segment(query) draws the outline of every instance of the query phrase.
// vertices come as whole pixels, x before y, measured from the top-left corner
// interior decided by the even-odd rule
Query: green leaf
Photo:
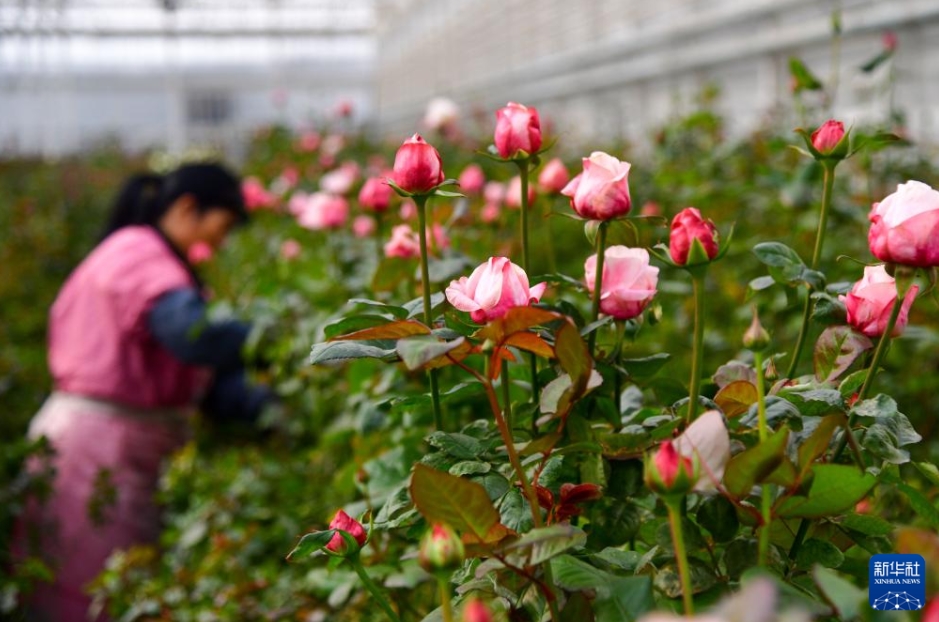
[[[899,448],[920,442],[922,438],[915,430],[907,417],[898,411],[896,401],[887,395],[879,394],[873,398],[857,403],[851,411],[859,417],[874,419],[865,432],[861,445],[875,456],[893,464],[902,464],[908,462],[910,458],[908,451]]]
[[[813,570],[812,575],[815,582],[826,601],[836,610],[839,620],[851,620],[858,617],[862,608],[867,604],[868,596],[866,591],[859,588],[833,571],[817,565]]]
[[[423,317],[423,297],[418,297],[406,303],[402,306],[407,318]],[[430,299],[430,303],[432,315],[438,307],[444,303],[445,299],[445,295],[442,291],[431,295]]]
[[[551,414],[564,413],[570,404],[572,396],[572,383],[569,374],[563,374],[546,385],[543,390],[539,402],[539,411],[544,414]],[[585,392],[594,389],[602,383],[602,377],[596,370],[592,370]]]
[[[879,517],[868,514],[849,513],[843,517],[839,524],[844,528],[870,536],[886,536],[892,534],[895,529],[893,524]]]
[[[814,292],[811,296],[813,303],[811,318],[813,321],[823,325],[842,325],[846,323],[846,307],[838,298],[826,292]]]
[[[347,361],[352,359],[369,358],[374,358],[386,361],[392,361],[398,359],[395,350],[382,348],[363,342],[334,341],[314,345],[309,358],[310,364],[315,365]]]
[[[810,469],[813,462],[827,451],[831,439],[835,431],[840,427],[845,426],[847,421],[844,415],[837,414],[826,417],[820,422],[812,433],[799,448],[799,462],[800,470],[799,477],[803,478]]]
[[[739,528],[739,524],[734,505],[723,496],[717,495],[706,498],[699,507],[696,516],[698,524],[707,529],[717,542],[727,542],[733,539]]]
[[[850,326],[837,326],[826,328],[817,340],[814,351],[813,359],[816,378],[823,382],[832,382],[842,375],[861,354],[873,347],[871,340],[864,335],[855,331]]]
[[[327,339],[332,339],[338,336],[343,335],[364,329],[383,325],[389,323],[389,319],[383,316],[365,314],[367,315],[359,315],[343,318],[338,321],[328,325],[324,329],[324,334]]]
[[[867,495],[876,483],[876,478],[870,474],[862,473],[854,466],[834,464],[814,464],[811,470],[812,477],[808,496],[793,496],[784,500],[777,506],[776,514],[783,518],[820,518],[842,513],[852,508]]]
[[[844,562],[845,556],[835,545],[828,541],[814,538],[810,538],[804,542],[800,548],[796,557],[796,567],[803,569],[808,569],[817,564],[829,568],[838,568]]]
[[[876,55],[861,65],[859,68],[862,72],[869,73],[878,67],[893,56],[894,49],[885,48]]]
[[[648,377],[653,375],[659,371],[670,359],[671,355],[667,353],[658,353],[647,357],[621,360],[619,364],[631,377]]]
[[[799,92],[803,90],[820,90],[824,87],[819,79],[813,75],[801,59],[794,57],[789,57],[789,70],[794,82],[794,88],[795,92]]]
[[[926,477],[929,482],[935,486],[939,486],[939,469],[934,464],[925,462],[916,462],[912,465]]]
[[[770,275],[777,283],[788,285],[803,283],[816,290],[821,289],[824,284],[824,276],[819,272],[809,269],[795,251],[784,244],[777,242],[766,242],[754,245],[753,252],[761,262],[768,266]]]
[[[738,498],[747,497],[754,485],[762,481],[774,471],[784,459],[789,433],[789,429],[781,428],[764,442],[736,455],[728,462],[724,476],[724,485],[731,494]]]
[[[460,337],[451,341],[442,341],[431,335],[417,335],[398,340],[396,350],[407,368],[411,370],[419,369],[428,363],[452,351],[462,345],[465,341],[465,337]]]
[[[775,279],[771,276],[765,275],[753,279],[749,282],[746,293],[745,300],[748,301],[758,293],[769,288],[776,283]]]
[[[513,552],[527,554],[528,565],[537,565],[554,557],[572,548],[583,546],[586,540],[586,535],[583,530],[566,522],[532,530],[503,549],[507,552]]]
[[[486,448],[480,441],[470,436],[458,433],[446,433],[441,431],[437,431],[429,435],[425,440],[431,445],[460,460],[472,460],[478,457],[485,452]]]
[[[579,395],[585,391],[590,377],[590,373],[593,368],[593,363],[586,344],[581,337],[574,323],[567,321],[562,324],[555,337],[555,352],[562,368],[570,376],[574,392]]]
[[[389,313],[395,317],[402,319],[407,318],[407,312],[405,308],[399,306],[391,305],[378,301],[361,298],[353,298],[348,301],[348,304],[353,305],[360,305],[372,307],[379,311]]]
[[[560,555],[550,561],[554,579],[558,586],[570,591],[587,591],[595,594],[594,610],[597,616],[597,622],[631,622],[653,607],[652,582],[648,576],[620,577],[599,569],[569,555]]]
[[[470,461],[468,460],[459,462],[450,467],[449,472],[452,475],[458,476],[467,475],[478,475],[488,473],[492,467],[491,463],[478,461]]]
[[[431,332],[429,328],[420,322],[413,320],[398,320],[366,328],[347,334],[342,334],[336,337],[335,341],[363,341],[386,340],[394,340],[417,335],[427,335]]]
[[[844,401],[839,391],[832,389],[816,389],[796,386],[782,389],[777,394],[795,405],[803,417],[817,417],[829,414],[833,412],[840,413],[844,412]]]
[[[933,529],[939,529],[939,512],[932,503],[923,493],[904,482],[888,471],[886,470],[880,472],[880,479],[895,486],[898,490],[906,496],[918,517],[923,520]]]
[[[435,470],[422,464],[415,464],[410,486],[411,496],[417,509],[429,523],[444,523],[459,532],[473,535],[482,542],[486,542],[488,536],[500,522],[500,517],[484,487],[469,480]]]
[[[286,557],[287,561],[295,561],[300,558],[305,558],[322,549],[329,543],[336,531],[335,529],[328,529],[328,530],[313,532],[304,535],[292,551]]]
[[[750,406],[757,402],[759,397],[757,389],[753,384],[748,381],[740,380],[728,384],[720,389],[714,397],[714,401],[720,406],[721,410],[727,418],[733,418],[745,413],[749,410]]]

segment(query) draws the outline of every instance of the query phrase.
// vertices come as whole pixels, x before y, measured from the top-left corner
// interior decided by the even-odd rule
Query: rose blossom
[[[207,242],[199,241],[190,246],[187,251],[187,258],[190,264],[195,265],[204,263],[210,260],[213,256],[214,252],[212,247]]]
[[[501,214],[501,208],[499,204],[493,203],[486,203],[480,213],[480,218],[483,223],[490,224],[498,220]]]
[[[384,246],[384,250],[385,256],[391,258],[395,257],[408,259],[413,258],[420,257],[420,244],[418,234],[412,230],[410,226],[405,224],[393,226],[391,238]]]
[[[456,103],[447,98],[441,97],[437,97],[430,100],[428,103],[423,121],[424,125],[431,130],[440,131],[444,131],[453,127],[458,119],[459,115],[459,108]]]
[[[828,120],[811,134],[811,140],[813,147],[822,154],[829,154],[836,147],[843,137],[845,133],[843,123],[835,120]]]
[[[280,248],[280,257],[288,261],[299,257],[302,251],[301,244],[295,239],[289,238],[291,239],[284,240]]]
[[[538,302],[545,291],[546,283],[541,283],[529,288],[528,276],[522,268],[504,257],[491,257],[487,262],[476,268],[470,276],[451,281],[450,286],[446,288],[446,296],[452,305],[459,310],[469,312],[474,322],[481,323],[502,317],[512,307],[527,306],[533,302]]]
[[[538,111],[533,107],[528,107],[510,101],[505,107],[496,112],[497,120],[494,138],[495,145],[499,154],[503,158],[515,158],[522,152],[528,155],[534,154],[541,148],[542,140]]]
[[[721,482],[727,464],[730,458],[730,442],[729,435],[722,414],[714,409],[702,414],[692,422],[684,432],[673,441],[677,453],[689,459],[697,458],[700,465],[700,472],[692,490],[699,492],[714,491]]]
[[[522,191],[521,180],[521,176],[515,176],[510,180],[506,189],[504,198],[506,207],[517,208],[521,207]],[[532,184],[528,185],[528,205],[530,206],[534,201],[536,197],[536,193]]]
[[[481,167],[477,164],[470,164],[463,170],[458,179],[459,186],[462,191],[468,194],[478,194],[483,188],[486,182],[485,176]]]
[[[246,209],[250,211],[270,207],[274,204],[274,198],[266,189],[257,177],[246,177],[242,183],[242,193]]]
[[[303,131],[297,141],[297,147],[300,151],[307,152],[312,152],[317,150],[320,145],[321,139],[319,133],[311,130]]]
[[[644,249],[615,245],[607,248],[605,252],[601,288],[600,311],[617,319],[630,319],[639,315],[655,295],[659,269],[649,265],[649,253]],[[597,254],[587,257],[585,264],[585,282],[592,295],[595,287]]]
[[[395,157],[393,172],[393,181],[403,190],[413,193],[425,193],[445,180],[440,154],[418,134],[414,134],[411,138],[407,139],[398,150]]]
[[[570,181],[560,193],[571,198],[571,203],[575,212],[584,218],[598,220],[606,220],[625,215],[630,211],[631,203],[628,182],[628,175],[631,165],[603,152],[593,152],[590,157],[583,159],[583,172]]]
[[[874,205],[869,217],[871,224],[868,239],[872,254],[882,261],[920,267],[930,267],[939,265],[939,192],[919,181],[909,181],[899,185],[897,191]]]
[[[553,158],[544,167],[539,176],[538,181],[539,185],[544,192],[549,193],[560,193],[568,183],[570,179],[569,173],[560,158]]]
[[[494,204],[500,207],[505,198],[506,190],[505,185],[496,181],[490,181],[485,184],[483,192],[485,202],[489,204]]]
[[[348,202],[342,197],[318,192],[309,196],[303,210],[297,217],[297,221],[300,226],[312,230],[331,229],[338,228],[345,224],[348,217],[349,209]]]
[[[710,220],[704,220],[699,211],[693,207],[689,207],[678,213],[672,221],[669,243],[669,252],[672,259],[675,263],[682,266],[688,263],[690,250],[695,240],[699,242],[706,254],[708,260],[714,259],[719,251],[719,236],[716,228]]]
[[[896,280],[887,273],[883,264],[865,267],[862,279],[855,283],[848,294],[838,297],[846,306],[848,324],[869,337],[879,337],[885,331],[897,297]],[[899,336],[907,325],[909,311],[918,291],[918,285],[913,285],[907,291],[891,336]]]
[[[358,179],[359,171],[359,166],[354,162],[343,162],[339,167],[322,176],[320,180],[320,189],[331,194],[342,195],[347,194]]]
[[[390,203],[393,190],[382,178],[376,177],[370,177],[363,185],[358,196],[358,200],[361,206],[369,211],[378,212],[383,212],[388,209]]]
[[[463,606],[462,617],[461,622],[494,622],[494,617],[492,612],[488,605],[483,601],[472,596]]]
[[[376,231],[376,225],[375,221],[372,217],[364,215],[358,215],[353,221],[352,227],[353,233],[356,237],[362,238],[370,236]]]
[[[343,510],[339,510],[329,525],[329,529],[338,529],[346,532],[353,536],[360,547],[366,543],[367,535],[361,523],[348,515]],[[336,532],[324,548],[336,553],[342,554],[347,552],[347,545],[346,541],[341,534]]]

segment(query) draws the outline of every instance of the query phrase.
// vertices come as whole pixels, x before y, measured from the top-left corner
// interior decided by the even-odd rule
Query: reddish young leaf
[[[350,340],[374,340],[399,339],[410,336],[431,334],[431,330],[423,324],[415,320],[399,320],[384,325],[361,330],[345,335],[335,337],[333,341]]]

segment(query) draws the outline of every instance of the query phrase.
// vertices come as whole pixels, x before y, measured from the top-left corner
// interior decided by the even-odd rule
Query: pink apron
[[[56,451],[56,478],[51,499],[29,522],[42,528],[44,549],[56,569],[56,583],[41,588],[30,603],[32,619],[60,622],[87,622],[90,599],[83,589],[103,569],[106,558],[116,549],[156,541],[160,531],[159,512],[154,499],[162,461],[187,440],[187,413],[209,381],[209,370],[183,364],[157,343],[147,329],[147,313],[157,298],[170,290],[196,285],[182,261],[151,227],[126,227],[106,238],[71,274],[51,309],[49,328],[49,364],[56,390],[30,424],[30,437],[47,436]],[[116,496],[101,495],[109,488]]]

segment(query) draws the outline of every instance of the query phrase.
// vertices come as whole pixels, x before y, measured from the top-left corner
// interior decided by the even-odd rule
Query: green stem
[[[426,210],[427,195],[415,195],[414,199],[418,209],[419,223],[419,238],[421,258],[422,292],[424,316],[424,320],[428,328],[432,328],[430,284],[428,261]],[[443,430],[437,373],[437,369],[430,369],[429,374],[431,389],[435,430]]]
[[[607,221],[600,221],[598,228],[596,242],[597,253],[593,300],[590,323],[594,323],[599,319],[600,306],[600,302],[602,291],[602,279],[605,257],[606,235],[606,229]],[[588,340],[588,346],[591,357],[594,357],[597,330],[595,328],[590,334]]]
[[[796,557],[807,534],[810,524],[810,520],[804,517],[801,521],[788,555],[790,560],[794,560]]]
[[[530,159],[527,158],[517,162],[520,176],[521,196],[521,231],[523,268],[528,276],[532,277],[529,248],[529,214],[531,207],[529,203],[529,173]],[[533,403],[537,403],[539,388],[537,374],[537,359],[533,353],[529,353],[530,371]]]
[[[812,270],[817,269],[820,260],[827,228],[827,220],[830,209],[836,162],[825,159],[822,163],[824,174],[822,200],[814,249],[810,266]],[[811,287],[805,302],[801,327],[786,376],[790,379],[794,377],[805,343],[809,330],[809,324],[811,316]]]
[[[616,335],[617,339],[614,360],[616,368],[614,370],[614,397],[617,415],[616,428],[620,429],[622,425],[621,397],[622,389],[622,378],[619,368],[621,363],[624,337],[626,324],[624,320],[616,320]]]
[[[679,508],[673,503],[666,501],[673,543],[682,589],[682,596],[685,615],[689,616],[693,615],[693,596],[690,569],[681,527],[681,517]]]
[[[359,577],[365,587],[372,595],[388,616],[392,622],[400,622],[400,619],[391,606],[383,592],[367,573],[361,563],[358,559],[350,558],[350,560],[356,573]]]
[[[375,219],[376,225],[375,234],[376,256],[377,261],[376,266],[380,266],[384,255],[384,231],[383,212],[375,212]]]
[[[444,578],[438,578],[438,584],[441,603],[441,607],[443,619],[444,622],[453,622],[453,613],[451,599],[451,595],[447,580]]]
[[[754,361],[756,374],[758,397],[758,414],[759,438],[761,443],[767,439],[768,435],[768,429],[765,396],[765,378],[763,368],[763,357],[762,352],[754,351]]]
[[[704,275],[703,271],[699,273],[692,272],[694,316],[692,366],[689,387],[689,401],[687,422],[691,423],[695,419],[700,391],[701,377],[703,361],[704,311]]]
[[[881,337],[874,354],[864,382],[858,394],[857,403],[867,399],[873,383],[874,378],[891,340],[891,336],[902,308],[906,287],[900,293],[900,279],[897,278],[897,296],[887,325]],[[833,461],[837,462],[841,456],[848,442],[848,435],[854,435],[852,430],[856,419],[856,412],[852,411],[849,417],[845,432],[833,456]],[[863,470],[864,464],[858,464]]]
[[[510,381],[507,361],[503,361],[501,371],[501,380],[503,399],[503,407],[505,419],[510,430],[512,430],[513,426],[510,391]]]
[[[767,562],[770,542],[770,531],[772,520],[771,510],[772,492],[769,483],[765,482],[761,485],[762,493],[761,513],[762,523],[759,531],[758,552],[758,565],[765,566]],[[765,379],[763,369],[763,356],[761,351],[754,351],[754,360],[756,371],[758,398],[758,415],[759,437],[761,443],[765,442],[768,437],[768,429],[765,398]]]

